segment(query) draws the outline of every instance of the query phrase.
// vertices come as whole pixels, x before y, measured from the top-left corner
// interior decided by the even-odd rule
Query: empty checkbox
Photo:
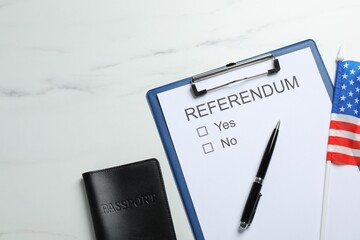
[[[203,137],[209,134],[208,133],[206,126],[202,126],[202,127],[197,128],[197,132],[199,137]]]
[[[204,153],[207,154],[213,152],[214,150],[213,146],[211,142],[207,143],[202,145]]]

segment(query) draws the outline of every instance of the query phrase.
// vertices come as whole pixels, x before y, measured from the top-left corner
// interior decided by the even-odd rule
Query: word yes
[[[225,122],[221,121],[218,123],[214,123],[214,124],[218,129],[220,131],[232,128],[236,126],[236,124],[234,120],[230,120],[229,122]]]

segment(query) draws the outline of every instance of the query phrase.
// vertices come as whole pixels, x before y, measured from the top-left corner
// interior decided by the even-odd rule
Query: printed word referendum
[[[296,76],[292,76],[292,80],[285,79],[274,82],[270,84],[265,84],[260,86],[255,89],[248,89],[240,92],[236,94],[233,94],[197,105],[195,107],[191,107],[184,109],[185,114],[188,121],[204,117],[220,111],[224,111],[265,98],[273,96],[274,94],[278,94],[300,87]]]

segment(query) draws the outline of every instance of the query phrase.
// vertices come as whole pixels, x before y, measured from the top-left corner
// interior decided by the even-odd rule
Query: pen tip
[[[274,128],[279,129],[280,125],[280,119],[277,123],[276,127]]]

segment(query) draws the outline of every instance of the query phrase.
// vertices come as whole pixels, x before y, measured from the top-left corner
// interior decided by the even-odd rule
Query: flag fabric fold
[[[337,164],[346,164],[360,166],[360,62],[350,61],[338,61],[333,100],[328,143],[327,160]]]

